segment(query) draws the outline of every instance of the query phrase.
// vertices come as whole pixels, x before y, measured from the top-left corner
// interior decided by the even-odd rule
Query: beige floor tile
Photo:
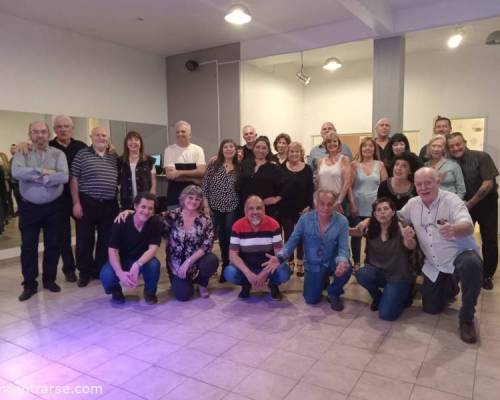
[[[479,352],[477,360],[476,371],[476,375],[486,376],[491,378],[500,380],[500,358],[483,353]]]
[[[184,382],[187,378],[168,370],[154,366],[145,370],[122,385],[121,387],[148,400],[155,400],[159,399],[167,394],[175,388]]]
[[[214,357],[195,349],[182,348],[157,361],[156,365],[184,375],[192,376],[205,366],[214,360]]]
[[[122,389],[117,388],[110,392],[101,397],[100,400],[142,400],[144,399],[136,395]]]
[[[120,355],[89,371],[88,374],[111,384],[118,386],[123,384],[143,371],[149,368],[152,364],[147,363],[125,355]]]
[[[81,374],[74,370],[59,364],[52,363],[37,371],[19,378],[14,381],[15,384],[22,386],[40,386],[63,385],[75,379]]]
[[[273,353],[264,361],[260,364],[259,368],[273,373],[294,379],[300,379],[312,366],[317,361],[315,359],[279,349]]]
[[[500,391],[500,380],[494,379],[489,377],[481,376],[476,377],[476,382],[474,386],[474,400],[492,400],[498,398]]]
[[[219,400],[223,398],[227,393],[227,392],[222,389],[216,387],[205,383],[187,378],[182,384],[178,386],[168,394],[160,400],[197,400],[201,399],[206,400]]]
[[[245,341],[241,341],[234,347],[225,352],[221,357],[225,359],[229,360],[252,367],[257,367],[274,352],[274,348],[268,346],[262,343],[256,343]]]
[[[376,351],[382,342],[385,336],[384,333],[376,332],[359,327],[355,328],[348,326],[343,332],[337,341],[343,344],[368,350],[372,351]]]
[[[60,362],[61,363],[79,371],[84,372],[88,372],[94,369],[108,361],[112,359],[117,357],[117,354],[101,347],[95,345],[91,345],[82,351],[68,357],[61,359]]]
[[[351,395],[360,399],[367,400],[404,400],[409,399],[413,385],[409,383],[399,381],[365,372],[360,378],[353,390]]]
[[[434,325],[430,325],[425,323],[395,323],[392,327],[390,331],[387,336],[390,337],[408,339],[412,340],[426,344],[429,344],[435,329]]]
[[[455,348],[441,347],[443,346],[433,343],[429,347],[425,357],[425,362],[430,363],[443,368],[473,374],[476,368],[477,350],[472,348],[464,348],[459,350]]]
[[[180,349],[180,346],[175,344],[156,339],[153,338],[127,351],[126,354],[130,356],[149,363],[154,364],[160,360],[165,358],[172,353]]]
[[[345,328],[344,327],[316,322],[306,323],[299,332],[304,335],[332,342],[334,341],[341,335]]]
[[[285,399],[286,400],[346,400],[346,395],[314,385],[305,382],[301,382],[296,386],[295,386]]]
[[[417,384],[419,385],[428,387],[466,397],[472,397],[472,392],[474,384],[474,375],[438,367],[432,364],[424,363],[417,379]]]
[[[18,356],[24,353],[26,353],[27,350],[24,348],[8,342],[4,341],[0,341],[0,362],[3,362]]]
[[[242,381],[234,390],[235,393],[241,394],[255,400],[274,400],[283,399],[291,390],[295,386],[298,381],[265,371],[260,370],[256,370]]]
[[[375,354],[373,351],[368,350],[355,347],[336,342],[321,356],[321,359],[334,363],[355,369],[362,370],[366,367]]]
[[[383,342],[378,350],[381,353],[394,355],[398,357],[405,358],[412,360],[418,361],[422,362],[428,349],[428,345],[414,340],[396,337],[387,337]]]
[[[320,360],[306,373],[302,379],[302,381],[342,393],[349,394],[359,378],[362,372],[358,370],[353,369],[333,363]]]
[[[207,332],[196,339],[192,342],[188,344],[188,347],[193,348],[214,356],[219,356],[223,353],[237,344],[239,340],[229,336],[220,333],[212,332]]]
[[[254,368],[228,360],[222,358],[218,358],[198,371],[193,377],[207,383],[221,388],[227,390],[232,390],[244,379],[254,371]]]
[[[290,339],[282,343],[279,347],[288,351],[316,359],[320,358],[323,353],[328,349],[332,342],[329,340],[327,340],[316,338],[299,333]]]
[[[30,374],[47,366],[51,361],[32,352],[26,352],[16,357],[0,363],[0,377],[13,381],[26,375]]]
[[[411,383],[415,383],[421,367],[422,362],[387,354],[380,353],[375,355],[366,368],[366,371],[378,375],[380,375],[400,381]]]
[[[160,332],[156,337],[159,339],[163,340],[179,345],[183,346],[195,340],[202,335],[205,331],[203,329],[185,325],[180,325],[173,327],[164,332]]]
[[[423,386],[415,385],[410,400],[463,400],[464,397],[459,396],[449,393],[440,391]]]

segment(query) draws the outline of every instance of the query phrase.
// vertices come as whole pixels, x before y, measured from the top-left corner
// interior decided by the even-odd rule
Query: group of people
[[[242,286],[239,298],[249,298],[251,290],[269,286],[272,299],[280,300],[283,296],[279,288],[294,273],[304,277],[304,299],[309,305],[320,302],[325,289],[332,309],[341,312],[343,288],[353,274],[373,298],[371,309],[387,320],[395,320],[412,301],[415,287],[415,253],[423,253],[421,272],[424,278],[421,290],[424,312],[440,313],[457,294],[459,281],[462,289],[460,332],[464,342],[477,341],[473,312],[481,287],[492,290],[497,261],[497,169],[487,152],[468,150],[463,134],[452,131],[449,118],[437,117],[432,138],[418,156],[411,152],[407,137],[399,132],[391,135],[389,119],[381,118],[375,126],[375,137],[362,138],[355,158],[330,121],[321,126],[322,143],[312,149],[306,161],[303,145],[282,132],[272,143],[248,124],[242,129],[243,147],[228,139],[221,141],[217,155],[206,163],[203,149],[191,142],[191,125],[185,121],[175,123],[176,142],[164,150],[164,169],[168,183],[166,210],[157,216],[156,175],[153,159],[146,154],[141,134],[131,131],[125,136],[123,156],[119,156],[110,142],[108,131],[102,127],[92,129],[90,146],[72,138],[73,126],[70,116],[57,116],[54,121],[55,138],[50,141],[50,130],[45,122],[32,122],[29,127],[30,145],[21,142],[12,162],[12,175],[20,184],[19,225],[22,237],[21,256],[24,289],[18,300],[25,301],[37,292],[38,261],[37,252],[39,231],[44,231],[43,287],[56,293],[61,290],[55,281],[58,261],[61,255],[65,279],[84,288],[92,278],[99,279],[114,302],[125,302],[122,287],[137,287],[139,273],[144,277],[144,301],[155,304],[161,262],[155,257],[163,235],[165,243],[167,269],[175,298],[187,302],[197,289],[201,298],[209,297],[208,283],[220,264],[212,249],[217,237],[221,256],[220,280]],[[483,262],[472,236],[475,222],[480,226]],[[71,217],[76,220],[76,260],[71,249]],[[361,266],[361,237],[366,237],[366,262]]]

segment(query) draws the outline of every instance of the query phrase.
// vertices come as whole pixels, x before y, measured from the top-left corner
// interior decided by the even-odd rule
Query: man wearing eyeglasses
[[[61,151],[48,145],[49,141],[49,126],[44,122],[39,121],[30,123],[29,130],[29,136],[33,144],[32,149],[26,154],[19,152],[15,154],[12,165],[12,175],[19,183],[19,187],[22,200],[19,206],[19,225],[22,240],[21,251],[21,261],[24,289],[18,301],[26,301],[37,292],[38,260],[38,241],[40,230],[43,230],[44,240],[43,273],[43,287],[52,292],[60,292],[61,288],[55,283],[58,259],[60,254],[60,223],[64,205],[62,197],[64,184],[68,181],[68,167],[65,154]]]
[[[474,343],[478,340],[474,320],[475,308],[482,284],[482,261],[477,252],[477,246],[473,237],[473,222],[465,204],[456,194],[439,189],[439,176],[437,171],[432,168],[425,167],[418,170],[415,174],[415,186],[419,196],[413,198],[398,212],[398,216],[406,223],[412,224],[425,257],[424,265],[422,269],[424,276],[424,282],[421,290],[423,311],[432,314],[440,313],[447,307],[448,303],[456,294],[456,281],[460,282],[462,293],[462,306],[459,313],[460,323],[460,335],[463,342]]]
[[[299,242],[303,241],[305,261],[304,297],[307,304],[316,304],[321,301],[323,289],[327,288],[331,308],[336,311],[342,311],[344,307],[341,297],[344,285],[348,282],[352,272],[349,262],[350,255],[348,241],[348,222],[345,216],[335,211],[336,195],[330,190],[317,190],[314,195],[314,210],[302,215],[297,223],[291,236],[281,251],[275,256],[268,255],[268,261],[264,265],[268,267],[272,267],[285,261],[292,255]],[[333,273],[333,281],[329,279]]]

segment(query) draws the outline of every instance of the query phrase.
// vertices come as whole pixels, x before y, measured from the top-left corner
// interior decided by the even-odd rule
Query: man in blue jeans
[[[112,301],[116,303],[124,303],[125,299],[120,283],[125,286],[131,288],[137,287],[139,274],[142,274],[145,282],[144,295],[145,301],[149,304],[157,303],[156,291],[160,273],[160,261],[155,257],[161,241],[162,223],[158,216],[153,215],[155,209],[156,197],[150,193],[144,192],[138,194],[134,200],[135,213],[127,215],[124,222],[113,224],[108,250],[109,259],[101,269],[100,278],[106,293],[112,295]]]
[[[277,221],[265,214],[265,206],[263,200],[257,196],[250,196],[246,201],[244,207],[245,216],[236,221],[233,225],[231,234],[229,256],[230,264],[224,269],[224,276],[227,281],[243,287],[238,297],[244,299],[250,297],[250,288],[259,289],[269,280],[269,284],[272,299],[278,301],[283,298],[278,286],[290,279],[290,267],[285,263],[276,263],[272,265],[264,265],[271,254],[276,254],[282,247],[281,229]]]
[[[297,223],[291,236],[283,248],[274,256],[268,256],[269,260],[265,263],[266,267],[272,267],[283,262],[289,258],[300,241],[303,239],[305,276],[304,281],[304,297],[307,304],[315,304],[321,301],[323,289],[327,289],[332,310],[342,311],[344,307],[340,297],[343,292],[343,287],[348,281],[352,272],[349,264],[348,229],[348,222],[345,216],[334,211],[336,196],[331,190],[319,190],[314,193],[314,210],[302,215]],[[333,279],[330,283],[330,277],[333,273]]]

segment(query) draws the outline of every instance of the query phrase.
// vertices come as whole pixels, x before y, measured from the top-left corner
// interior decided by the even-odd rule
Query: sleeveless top
[[[360,216],[367,217],[371,215],[373,202],[377,199],[377,194],[381,179],[380,172],[380,161],[375,161],[371,175],[366,175],[361,165],[358,163],[356,179],[353,186],[353,193],[355,202],[358,208],[358,212]]]
[[[341,164],[344,155],[341,155],[338,160],[334,165],[327,165],[326,162],[322,162],[318,170],[319,188],[325,190],[331,190],[338,196],[340,192],[342,187]]]

